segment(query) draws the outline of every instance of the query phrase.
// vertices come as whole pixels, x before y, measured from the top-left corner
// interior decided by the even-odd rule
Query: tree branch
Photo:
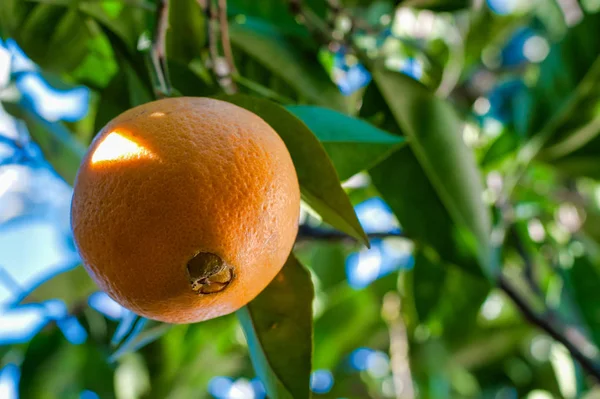
[[[228,66],[228,79],[230,80],[229,85],[236,91],[235,83],[231,80],[231,74],[236,71],[234,59],[230,41],[228,21],[227,10],[227,0],[218,0],[219,12],[219,20],[221,36],[221,45],[223,50],[224,56]]]
[[[559,342],[567,348],[573,358],[577,360],[584,370],[586,370],[596,381],[600,383],[600,365],[596,356],[593,358],[586,354],[593,345],[587,341],[581,333],[577,334],[569,333],[570,329],[576,331],[574,327],[561,327],[554,324],[550,318],[533,310],[517,291],[503,275],[498,278],[498,287],[504,291],[518,308],[526,319],[531,323],[543,330],[554,339]]]
[[[300,225],[297,238],[297,241],[323,240],[336,241],[356,241],[353,237],[339,231],[314,227],[307,225]],[[371,233],[367,235],[369,239],[373,239],[393,237],[406,237],[402,232],[377,232],[375,233]]]
[[[409,347],[407,333],[405,324],[401,314],[401,299],[397,292],[390,291],[383,297],[382,316],[388,326],[390,345],[390,363],[395,394],[396,399],[413,399],[415,395],[412,376],[409,359]]]
[[[214,77],[219,85],[226,93],[231,94],[237,92],[237,87],[232,76],[236,69],[230,40],[227,13],[227,4],[226,0],[197,0],[205,17],[206,25],[207,46],[209,57],[207,64],[207,68],[212,71]],[[219,37],[221,46],[224,56],[220,56]]]
[[[155,94],[157,98],[162,98],[171,94],[171,85],[169,77],[166,55],[166,37],[169,20],[169,0],[159,0],[156,11],[156,24],[150,52],[154,73],[159,85],[155,86]]]

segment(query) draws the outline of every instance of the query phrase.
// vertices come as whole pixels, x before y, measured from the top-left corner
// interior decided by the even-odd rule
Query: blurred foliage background
[[[170,326],[138,317],[99,292],[80,265],[69,228],[70,187],[85,149],[101,126],[122,111],[164,95],[215,96],[242,92],[230,100],[250,109],[259,108],[288,144],[300,177],[304,202],[295,256],[310,271],[316,297],[298,306],[312,310],[314,334],[310,386],[314,398],[600,398],[600,293],[600,161],[600,0],[328,0],[236,0],[222,1],[171,0],[164,14],[162,0],[1,0],[0,13],[0,398],[266,398],[265,388],[252,365],[247,340],[235,314],[198,324]],[[293,380],[299,368],[279,352],[275,373]],[[298,345],[296,331],[286,338],[292,353]],[[160,16],[167,18],[168,30],[161,31]],[[309,326],[296,326],[308,338]],[[270,109],[266,99],[284,106]],[[367,234],[371,249],[359,242]]]

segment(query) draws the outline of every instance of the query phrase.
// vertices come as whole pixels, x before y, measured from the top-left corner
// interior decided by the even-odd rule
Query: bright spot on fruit
[[[111,132],[98,146],[94,151],[91,162],[94,165],[103,162],[119,160],[138,159],[152,159],[157,158],[149,150],[116,132]]]
[[[165,116],[165,113],[161,112],[154,112],[149,115],[149,116],[153,118],[157,118]]]

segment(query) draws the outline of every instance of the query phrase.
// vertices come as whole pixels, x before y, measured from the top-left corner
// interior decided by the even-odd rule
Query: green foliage
[[[169,325],[129,315],[115,322],[87,306],[87,297],[98,289],[81,266],[48,280],[18,299],[28,307],[52,299],[62,299],[89,335],[85,344],[70,344],[59,331],[61,319],[52,322],[29,342],[0,348],[0,367],[13,362],[21,367],[21,398],[79,398],[83,390],[95,391],[101,398],[171,398],[208,397],[207,388],[213,376],[229,376],[245,384],[255,376],[262,381],[270,398],[310,398],[310,371],[330,370],[336,383],[322,398],[408,397],[411,383],[420,397],[591,397],[594,383],[577,353],[569,353],[546,333],[553,326],[597,365],[600,342],[599,192],[600,74],[600,18],[593,1],[581,2],[581,21],[570,22],[556,2],[536,2],[500,15],[485,3],[461,0],[341,1],[338,12],[327,1],[304,0],[301,12],[294,12],[296,2],[237,0],[227,1],[228,30],[235,68],[227,72],[227,60],[211,53],[225,54],[222,37],[194,0],[170,0],[165,58],[174,96],[210,96],[234,103],[259,115],[281,136],[293,159],[306,209],[296,247],[281,272],[256,299],[236,314],[193,325]],[[127,109],[155,99],[157,75],[147,43],[156,25],[157,0],[3,0],[0,10],[0,36],[15,41],[38,66],[43,77],[59,90],[85,85],[92,92],[88,116],[76,123],[46,121],[19,90],[18,80],[30,72],[17,72],[0,97],[1,106],[22,124],[60,177],[72,184],[86,146],[106,123]],[[380,213],[364,216],[370,228],[363,228],[353,207],[374,197],[383,199],[401,226],[399,230],[373,231],[372,223]],[[377,355],[356,369],[355,349],[368,346]],[[532,44],[550,50],[543,61],[529,60]],[[339,88],[365,77],[364,85],[345,96]],[[352,273],[376,280],[366,285],[352,284]],[[536,316],[548,323],[541,329],[529,323]],[[511,297],[497,279],[515,286]],[[407,391],[392,390],[399,378]],[[356,273],[349,259],[359,259]]]
[[[311,369],[312,347],[312,301],[314,294],[309,272],[292,255],[270,285],[254,300],[250,304],[237,312],[246,336],[255,369],[264,384],[269,396],[276,398],[296,398],[309,397],[309,381]]]
[[[480,175],[476,163],[461,137],[462,130],[460,120],[450,105],[438,99],[422,85],[404,75],[387,71],[381,67],[374,69],[374,79],[387,102],[400,127],[409,140],[412,150],[447,210],[459,227],[467,229],[471,236],[465,238],[475,247],[481,267],[489,274],[496,273],[490,240],[491,226],[489,211],[481,201],[483,189]],[[404,94],[399,97],[396,93]]]

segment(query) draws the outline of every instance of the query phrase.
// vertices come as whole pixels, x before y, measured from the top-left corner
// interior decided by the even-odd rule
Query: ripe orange
[[[284,143],[275,131],[257,115],[229,103],[212,99],[183,97],[156,101],[133,108],[115,118],[104,127],[90,146],[77,175],[71,213],[71,220],[76,244],[87,270],[99,285],[117,302],[143,316],[171,323],[191,323],[216,317],[238,310],[261,292],[279,272],[291,251],[297,232],[300,202],[299,186],[293,163]]]

